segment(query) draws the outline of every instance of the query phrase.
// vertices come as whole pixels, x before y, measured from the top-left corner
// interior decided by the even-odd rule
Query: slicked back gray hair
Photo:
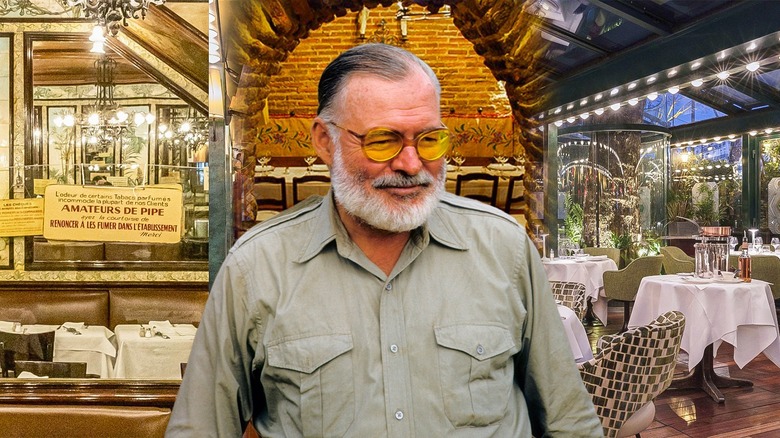
[[[440,100],[441,90],[440,83],[431,68],[423,61],[413,54],[403,49],[386,44],[372,43],[357,46],[346,51],[341,54],[329,64],[323,72],[318,85],[318,109],[317,114],[325,120],[334,121],[335,113],[340,102],[344,99],[343,91],[346,82],[352,74],[366,74],[392,81],[401,81],[411,75],[417,67],[428,76],[435,89],[437,100]]]

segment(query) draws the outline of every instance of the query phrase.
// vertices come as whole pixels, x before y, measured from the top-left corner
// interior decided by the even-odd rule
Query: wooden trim
[[[0,404],[73,405],[149,406],[153,407],[172,408],[180,385],[179,381],[151,381],[95,379],[91,380],[48,379],[44,381],[23,379],[0,379]]]
[[[28,291],[32,289],[37,289],[50,291],[71,290],[77,289],[81,291],[100,291],[128,289],[158,289],[162,290],[167,289],[202,291],[208,287],[208,283],[199,281],[181,281],[183,282],[169,281],[151,282],[147,281],[123,282],[112,281],[110,282],[104,282],[92,281],[88,282],[46,281],[34,281],[26,280],[24,281],[0,281],[0,291],[11,290]]]

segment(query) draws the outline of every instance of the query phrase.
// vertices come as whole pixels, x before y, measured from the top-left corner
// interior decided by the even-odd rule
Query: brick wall
[[[476,54],[470,42],[464,38],[451,19],[408,21],[408,41],[400,46],[414,53],[427,62],[438,76],[442,86],[442,113],[463,116],[476,116],[480,107],[485,115],[498,113],[509,115],[509,104],[488,68],[484,66],[482,58]],[[270,114],[289,114],[292,110],[298,115],[310,115],[316,112],[317,102],[316,98],[317,82],[322,71],[330,61],[341,52],[360,43],[358,39],[358,21],[356,12],[348,12],[346,16],[338,18],[311,32],[309,37],[303,40],[282,65],[282,71],[271,79],[268,103]],[[386,35],[400,38],[399,25],[395,18],[396,7],[376,8],[370,10],[365,36],[369,38],[380,29],[380,22],[383,18],[386,23]],[[412,7],[412,11],[419,12],[424,9]]]

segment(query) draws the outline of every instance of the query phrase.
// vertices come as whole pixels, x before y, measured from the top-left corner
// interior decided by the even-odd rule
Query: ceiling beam
[[[546,32],[552,35],[595,53],[602,57],[608,54],[607,50],[592,43],[591,41],[581,37],[574,33],[556,26],[553,26],[545,22],[538,26],[541,31]]]
[[[776,33],[778,29],[777,24],[780,20],[780,3],[750,0],[746,0],[735,4],[729,8],[699,21],[686,28],[668,36],[655,39],[648,43],[615,56],[550,85],[541,91],[544,97],[537,108],[537,112],[545,111],[592,95],[652,74],[684,64],[692,60],[707,56],[766,35]]]
[[[760,130],[770,127],[776,128],[780,119],[780,110],[766,110],[762,111],[756,111],[728,117],[713,119],[670,129],[672,136],[671,142],[676,143],[690,141],[696,141],[702,138],[708,138],[716,136],[725,136],[731,134],[740,134],[754,130]]]
[[[671,34],[673,29],[672,23],[659,17],[657,17],[651,12],[646,10],[642,11],[639,10],[631,4],[627,4],[620,0],[614,0],[609,2],[602,0],[588,0],[591,4],[620,17],[638,26],[655,34],[663,36]]]

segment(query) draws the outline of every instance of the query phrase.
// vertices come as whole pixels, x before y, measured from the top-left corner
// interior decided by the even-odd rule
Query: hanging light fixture
[[[112,145],[129,127],[132,121],[136,126],[154,121],[154,117],[151,113],[137,112],[130,113],[114,102],[114,72],[116,68],[116,61],[106,54],[102,54],[95,62],[96,76],[96,100],[90,111],[82,115],[78,120],[77,124],[81,126],[83,142],[90,144],[104,146]]]
[[[165,0],[67,0],[70,6],[82,8],[87,18],[94,18],[98,20],[99,25],[105,27],[110,35],[116,36],[119,30],[120,23],[125,26],[128,26],[127,20],[131,18],[137,19],[138,18],[144,19],[151,3],[158,6],[164,4]]]

